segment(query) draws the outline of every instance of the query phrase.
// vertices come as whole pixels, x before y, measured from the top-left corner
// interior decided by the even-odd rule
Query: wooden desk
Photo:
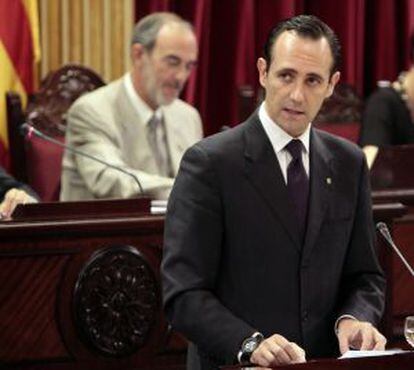
[[[3,362],[9,367],[28,370],[135,369],[184,369],[186,342],[180,337],[170,332],[161,311],[161,292],[159,270],[162,249],[163,217],[148,214],[148,201],[108,201],[40,204],[23,206],[17,211],[17,220],[0,223],[0,369]],[[398,203],[382,203],[374,207],[375,221],[384,221],[391,225],[395,217],[399,217],[406,212],[406,207]]]
[[[404,353],[396,355],[376,357],[369,357],[357,359],[346,359],[342,360],[330,359],[311,361],[307,363],[293,365],[272,367],[273,369],[282,370],[375,370],[410,370],[414,369],[414,353]],[[248,369],[260,369],[260,367],[251,367],[234,366],[222,368],[225,370]]]
[[[373,191],[373,198],[374,204],[380,204],[384,202],[400,202],[407,207],[407,214],[394,221],[391,226],[391,232],[395,242],[411,265],[414,265],[414,173],[413,169],[414,145],[403,145],[380,148],[377,157],[371,171],[371,180]],[[409,273],[395,254],[379,239],[383,246],[382,251],[390,254],[386,267],[388,279],[388,290],[389,302],[391,306],[389,310],[393,316],[392,331],[388,333],[391,340],[403,340],[403,326],[405,317],[414,314],[414,279]]]
[[[149,215],[148,201],[115,201],[43,204],[26,206],[26,221],[20,220],[0,223],[0,368],[2,363],[21,369],[127,369],[183,367],[186,345],[185,341],[170,332],[161,311],[161,293],[159,271],[162,248],[163,216]]]

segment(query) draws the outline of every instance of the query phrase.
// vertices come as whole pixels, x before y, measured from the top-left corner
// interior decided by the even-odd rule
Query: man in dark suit
[[[18,204],[23,204],[37,202],[38,198],[34,191],[26,185],[19,182],[10,175],[0,167],[0,219],[9,219]]]
[[[259,58],[257,64],[261,84],[266,92],[265,101],[247,121],[234,128],[201,141],[186,152],[169,201],[165,227],[164,253],[162,271],[165,312],[173,327],[184,334],[190,341],[188,360],[190,369],[216,369],[221,363],[250,362],[263,366],[301,362],[306,358],[331,356],[349,349],[384,349],[385,339],[375,327],[383,312],[385,282],[374,251],[374,233],[367,167],[363,153],[354,144],[311,127],[312,122],[325,98],[329,97],[340,77],[338,70],[340,48],[337,38],[330,28],[314,16],[297,16],[279,24],[272,30],[265,46],[264,58]]]

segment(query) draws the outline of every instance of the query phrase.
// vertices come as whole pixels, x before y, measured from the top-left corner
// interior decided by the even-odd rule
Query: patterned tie
[[[291,153],[292,159],[287,169],[287,186],[289,195],[294,205],[295,214],[297,218],[300,232],[301,240],[303,243],[306,229],[308,204],[309,188],[309,180],[304,168],[302,160],[302,149],[303,145],[300,140],[294,139],[289,142],[285,148]]]
[[[170,159],[168,152],[167,142],[164,129],[162,120],[155,113],[148,123],[147,138],[149,143],[160,174],[160,175],[168,177],[172,177],[172,167]]]

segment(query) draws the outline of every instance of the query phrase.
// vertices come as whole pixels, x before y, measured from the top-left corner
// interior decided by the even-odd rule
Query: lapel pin
[[[332,179],[329,177],[327,177],[326,180],[327,185],[331,185],[332,183]]]

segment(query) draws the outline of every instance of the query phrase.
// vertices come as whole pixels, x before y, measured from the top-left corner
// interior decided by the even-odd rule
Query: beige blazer
[[[159,175],[157,166],[151,152],[146,133],[146,123],[142,121],[128,97],[122,78],[79,98],[68,111],[66,139],[67,144],[110,163],[131,172],[137,176],[146,194],[150,195],[156,198],[167,198],[173,184],[174,179]],[[63,156],[60,199],[66,201],[105,198],[127,198],[136,196],[139,192],[139,188],[136,182],[132,177],[87,158],[72,153],[66,150]],[[185,150],[202,138],[202,125],[198,111],[193,107],[178,99],[171,104],[163,108],[166,133],[173,170],[176,176],[181,158]]]

